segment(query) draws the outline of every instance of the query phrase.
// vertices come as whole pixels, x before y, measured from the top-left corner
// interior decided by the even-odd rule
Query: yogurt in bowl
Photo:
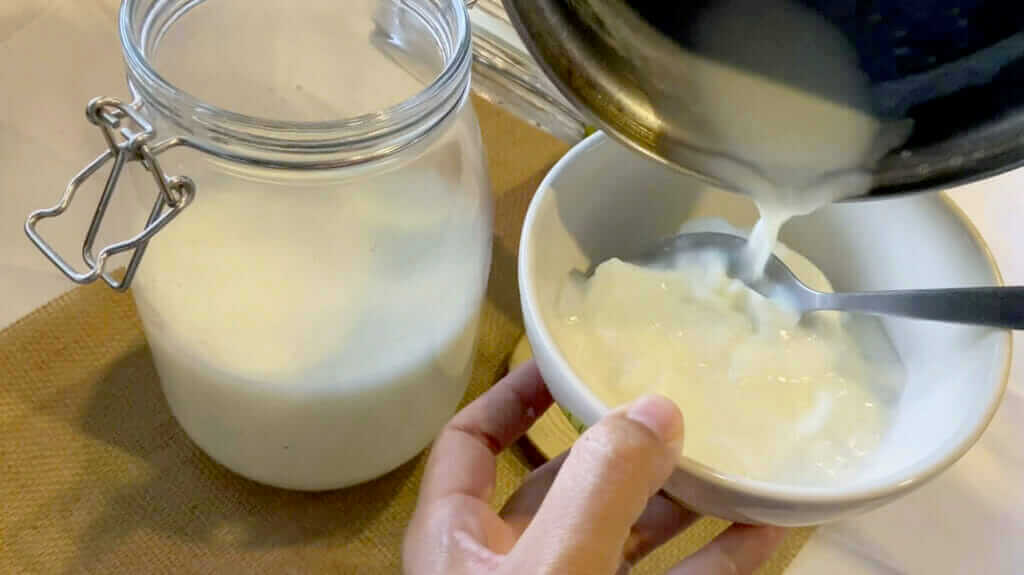
[[[686,505],[703,513],[743,522],[803,525],[825,522],[867,510],[892,500],[948,467],[974,443],[990,419],[1005,386],[1010,346],[1007,331],[885,317],[873,336],[856,329],[858,339],[877,343],[884,332],[903,365],[898,373],[885,369],[861,373],[863,381],[845,389],[858,400],[835,411],[842,384],[821,380],[826,371],[801,375],[815,380],[802,383],[803,409],[795,393],[782,399],[762,390],[710,395],[694,374],[708,345],[696,336],[658,356],[672,365],[658,366],[650,354],[633,365],[639,371],[625,391],[608,385],[625,379],[600,375],[610,365],[621,371],[622,359],[645,349],[637,338],[648,337],[647,349],[672,336],[665,324],[655,329],[650,305],[657,293],[639,294],[642,284],[618,282],[625,291],[573,302],[565,287],[572,271],[632,253],[678,232],[683,223],[713,216],[745,230],[756,221],[757,211],[749,199],[717,190],[632,154],[598,133],[582,143],[553,168],[534,197],[524,228],[520,251],[520,284],[526,327],[539,366],[557,401],[589,426],[611,407],[638,394],[657,391],[678,399],[688,424],[684,456],[664,490]],[[999,284],[999,275],[975,231],[942,196],[933,194],[883,202],[834,205],[792,221],[783,229],[782,241],[815,264],[795,265],[793,254],[779,253],[804,280],[819,284],[830,281],[841,290],[925,288]],[[588,310],[591,315],[608,313],[613,307],[630,318],[645,317],[653,322],[632,332],[621,345],[605,337],[603,353],[583,352],[569,346],[595,345],[594,329],[565,334],[573,309]],[[810,467],[830,457],[859,451],[866,453],[856,464],[815,474]],[[786,441],[803,427],[813,438],[816,425],[821,438],[834,443],[823,450],[821,441]],[[864,365],[878,367],[885,344],[861,351],[875,358]],[[709,325],[706,340],[721,332],[721,326]],[[754,356],[771,347],[748,345]],[[693,366],[680,369],[687,351]],[[679,400],[697,394],[699,402]],[[660,280],[644,277],[657,289]],[[837,321],[826,314],[819,322]],[[824,273],[814,279],[815,265]],[[821,354],[805,350],[809,359]],[[878,409],[861,409],[872,402]]]
[[[753,479],[805,485],[835,484],[858,472],[875,452],[887,428],[903,380],[902,367],[876,317],[810,314],[803,320],[784,305],[763,297],[726,273],[725,261],[714,252],[669,254],[655,267],[643,267],[614,258],[599,265],[591,277],[570,276],[563,287],[557,312],[562,316],[548,327],[572,368],[601,400],[610,405],[622,405],[653,391],[673,399],[686,415],[688,427],[686,456],[716,470]],[[811,262],[783,246],[781,255],[818,289],[830,289],[827,279]],[[740,234],[722,220],[695,220],[683,227]]]

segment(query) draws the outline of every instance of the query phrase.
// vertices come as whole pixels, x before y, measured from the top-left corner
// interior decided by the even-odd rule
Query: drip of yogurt
[[[683,166],[714,177],[730,189],[746,193],[754,199],[763,217],[753,232],[744,260],[744,276],[759,277],[782,226],[789,218],[809,213],[838,200],[866,193],[871,187],[873,167],[889,151],[904,142],[911,132],[912,122],[877,117],[870,82],[859,66],[856,50],[837,28],[816,12],[792,0],[726,0],[710,3],[693,26],[692,46],[677,55],[686,65],[666,66],[641,46],[631,47],[634,59],[649,68],[642,76],[652,78],[653,85],[646,88],[662,102],[677,102],[670,115],[682,125],[673,127],[681,140],[699,143],[699,148],[674,150]]]

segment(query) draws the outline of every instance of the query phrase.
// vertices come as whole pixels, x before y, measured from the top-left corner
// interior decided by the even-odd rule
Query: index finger
[[[553,402],[534,362],[530,361],[510,373],[489,390],[460,411],[442,430],[433,447],[425,472],[420,502],[426,504],[457,493],[483,500],[489,499],[494,487],[496,470],[496,455],[521,436]]]

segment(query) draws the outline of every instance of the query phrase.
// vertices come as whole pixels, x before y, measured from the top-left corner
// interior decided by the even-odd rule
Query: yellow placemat
[[[224,470],[191,444],[166,408],[130,296],[114,293],[102,284],[69,292],[0,333],[0,574],[148,573],[282,573],[397,573],[400,567],[400,540],[413,507],[424,460],[422,455],[391,474],[366,485],[324,494],[301,494],[260,486]],[[542,177],[568,147],[478,99],[477,106],[487,151],[497,212],[492,273],[468,398],[476,397],[504,373],[506,361],[522,332],[514,264],[521,224],[528,202]],[[657,573],[708,538],[721,525],[712,522],[692,529],[642,564],[635,573]],[[529,469],[524,454],[515,448],[500,456],[495,504],[509,496]],[[767,573],[778,573],[803,542],[793,538]]]

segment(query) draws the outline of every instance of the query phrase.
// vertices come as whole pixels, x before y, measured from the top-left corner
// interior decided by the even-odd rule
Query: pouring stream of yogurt
[[[903,378],[899,361],[878,321],[843,318],[838,314],[815,314],[806,322],[777,302],[767,300],[728,275],[724,259],[713,253],[667,254],[671,260],[653,270],[612,259],[599,265],[590,280],[569,279],[563,293],[553,334],[574,369],[608,405],[618,405],[653,390],[674,399],[688,420],[685,455],[718,471],[766,481],[821,485],[851,477],[878,445],[888,424],[889,406]],[[706,12],[689,66],[686,103],[699,118],[693,129],[704,144],[723,153],[693,159],[691,166],[750,194],[761,213],[741,257],[740,276],[759,277],[786,221],[843,198],[863,194],[871,184],[870,170],[883,154],[906,139],[910,127],[904,123],[883,121],[872,114],[868,84],[846,39],[820,16],[788,0],[737,0],[717,3]],[[827,279],[811,264],[791,250],[781,249],[779,255],[807,284],[829,290]],[[682,231],[727,231],[725,222],[695,222]],[[778,82],[780,61],[786,65],[781,75],[801,80],[795,83]]]

